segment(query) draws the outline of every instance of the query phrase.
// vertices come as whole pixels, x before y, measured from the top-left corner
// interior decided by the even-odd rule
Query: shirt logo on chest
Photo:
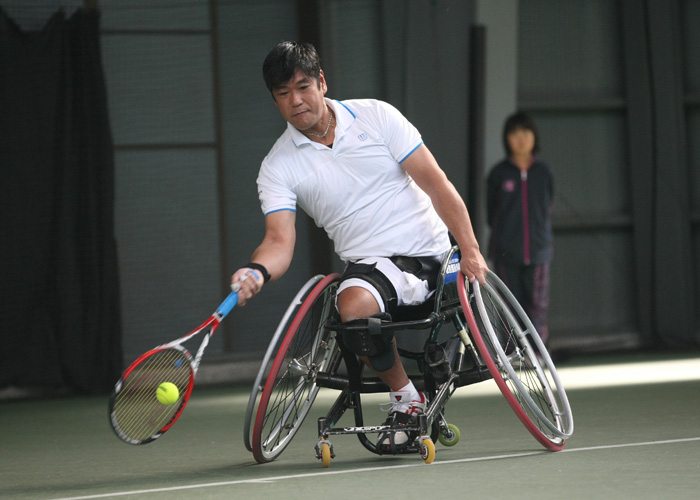
[[[504,181],[502,187],[503,191],[508,192],[514,192],[515,190],[515,181],[511,179],[507,179],[509,180]]]
[[[362,134],[358,135],[358,139],[361,141],[364,141],[368,139],[368,135],[365,133],[360,133]]]

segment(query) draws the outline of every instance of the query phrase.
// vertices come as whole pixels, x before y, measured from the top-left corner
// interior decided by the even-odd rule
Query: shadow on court
[[[546,452],[527,432],[490,381],[459,389],[448,405],[446,419],[461,429],[461,441],[450,449],[438,443],[435,463],[426,466],[418,455],[376,456],[364,449],[355,436],[336,436],[333,440],[336,456],[327,470],[314,455],[316,420],[332,403],[333,390],[320,395],[298,435],[275,462],[258,466],[243,445],[243,422],[249,387],[196,387],[186,411],[172,429],[153,443],[140,446],[126,445],[113,435],[107,420],[107,397],[0,401],[0,499],[117,498],[233,498],[286,499],[327,497],[336,499],[379,498],[396,495],[402,498],[581,498],[695,498],[700,469],[700,357],[687,355],[598,357],[576,358],[559,367],[572,406],[576,430],[562,453]],[[380,423],[381,415],[372,399],[366,402],[368,413]]]

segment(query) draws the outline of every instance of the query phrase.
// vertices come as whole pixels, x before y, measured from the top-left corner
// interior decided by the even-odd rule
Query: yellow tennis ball
[[[164,382],[158,386],[156,392],[156,396],[159,402],[165,405],[170,405],[175,403],[179,398],[179,391],[176,385],[172,383],[168,382]]]

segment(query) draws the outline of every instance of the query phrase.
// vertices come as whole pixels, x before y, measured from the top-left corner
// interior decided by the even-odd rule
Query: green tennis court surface
[[[107,397],[6,401],[0,402],[0,499],[114,498],[146,499],[231,498],[286,499],[330,498],[337,499],[378,498],[507,498],[530,499],[696,498],[700,480],[700,356],[678,355],[651,356],[638,354],[575,359],[559,367],[573,409],[575,432],[562,453],[546,452],[522,426],[491,381],[459,389],[448,405],[447,421],[458,426],[462,437],[456,446],[447,448],[436,442],[437,456],[433,464],[425,465],[418,455],[376,456],[364,449],[353,435],[332,438],[336,456],[327,470],[315,457],[316,421],[332,403],[333,390],[320,395],[298,435],[277,461],[259,466],[243,445],[243,419],[250,387],[195,387],[191,401],[176,426],[155,442],[141,446],[128,446],[115,437],[107,421]],[[369,409],[385,399],[374,396],[365,403]],[[383,416],[376,410],[377,424]]]

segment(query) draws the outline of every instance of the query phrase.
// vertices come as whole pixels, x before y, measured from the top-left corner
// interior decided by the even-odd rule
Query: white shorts
[[[397,306],[408,305],[414,305],[423,303],[434,293],[429,289],[428,282],[420,279],[413,274],[402,271],[388,258],[375,257],[358,260],[357,264],[376,264],[376,269],[382,273],[392,284],[397,293]],[[359,287],[367,290],[373,295],[379,307],[381,312],[386,312],[384,302],[380,293],[372,284],[360,278],[349,278],[341,283],[337,291],[337,296],[344,290],[351,287]]]

